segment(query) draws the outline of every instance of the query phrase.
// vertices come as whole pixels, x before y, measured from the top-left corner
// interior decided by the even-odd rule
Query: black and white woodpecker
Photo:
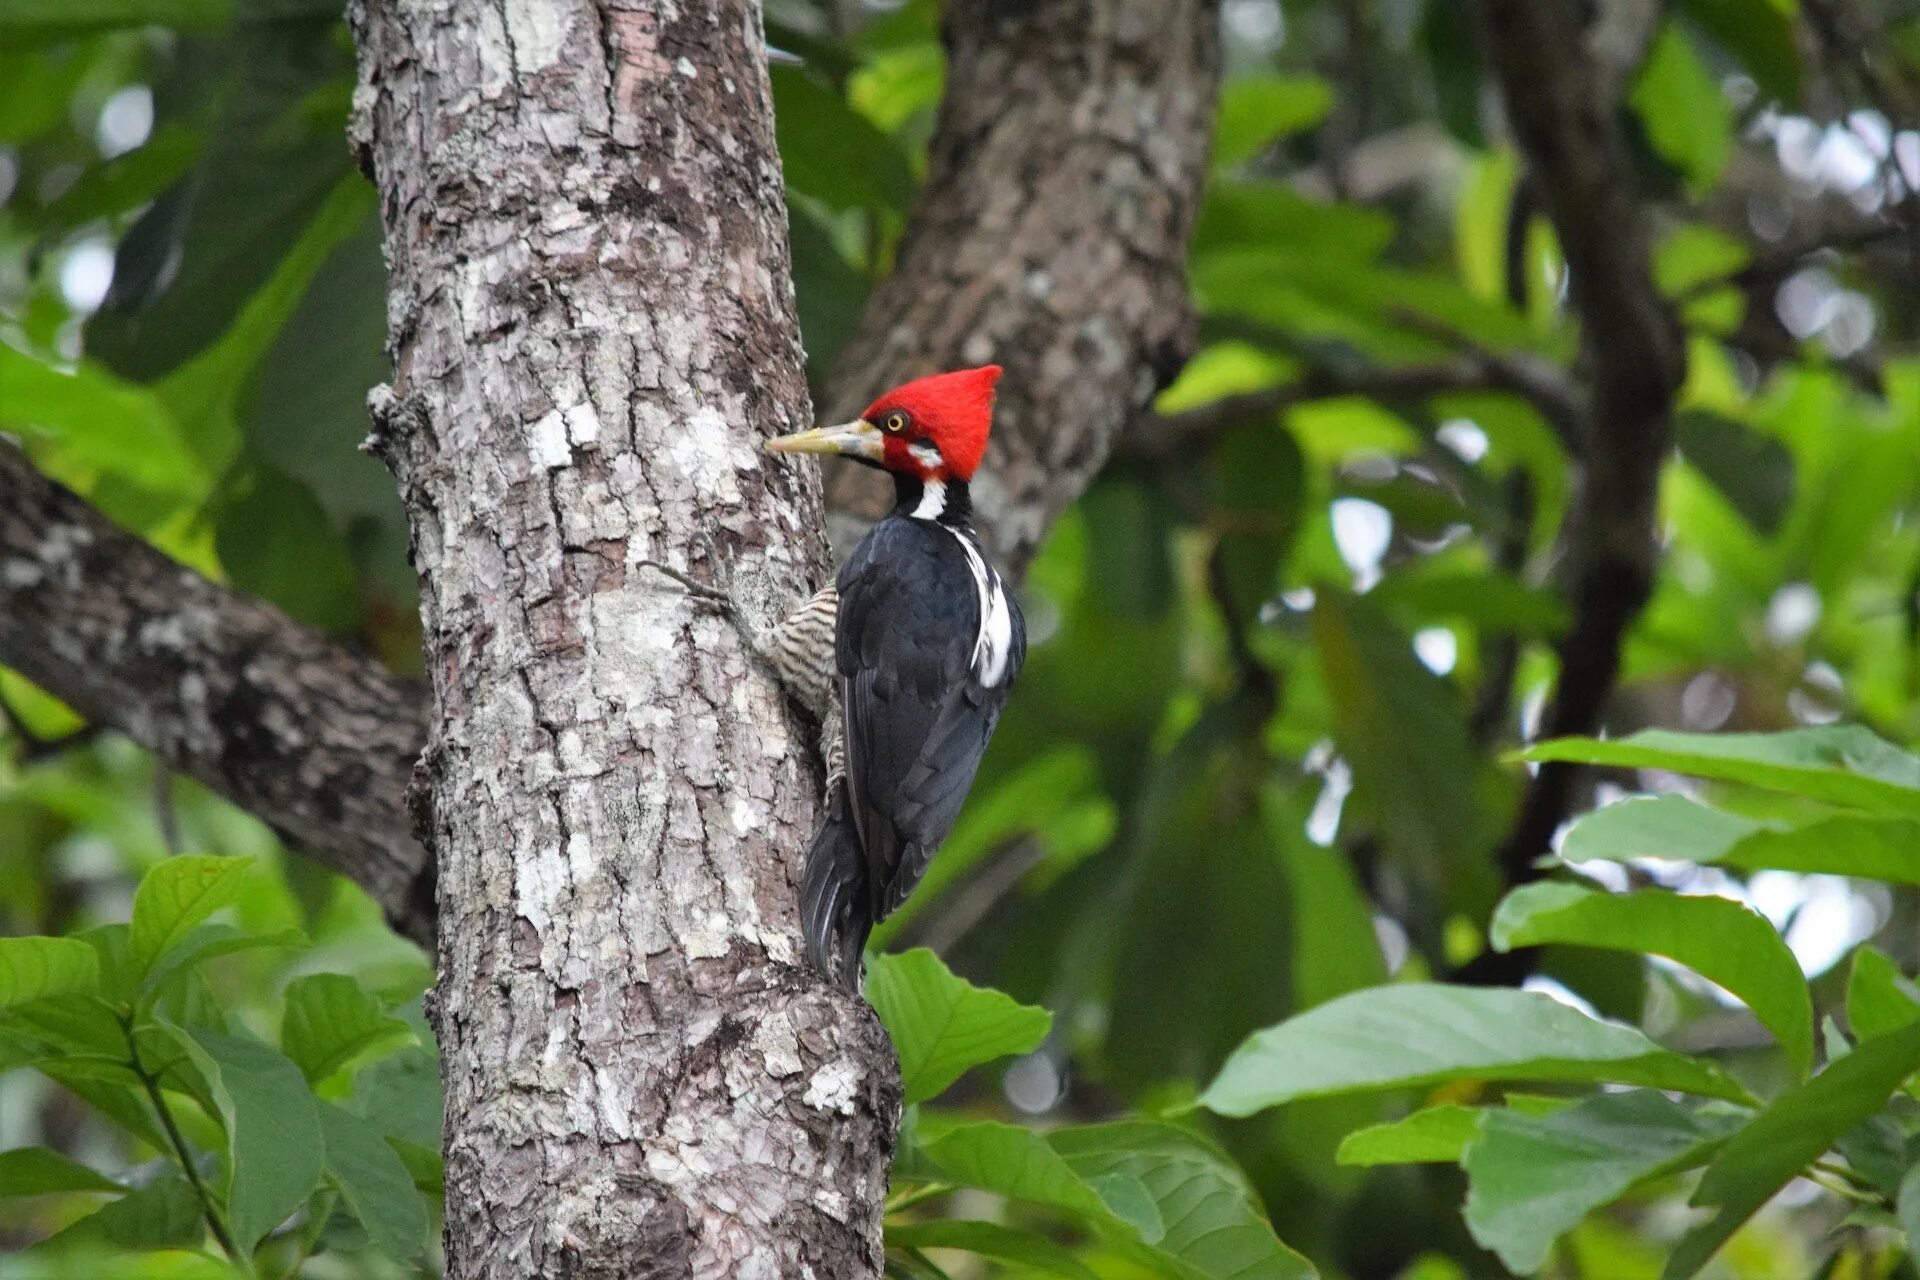
[[[791,690],[826,723],[829,778],[824,821],[807,854],[800,907],[809,960],[827,977],[851,991],[860,986],[862,952],[872,928],[906,901],[954,824],[1025,655],[1025,625],[1015,599],[985,555],[970,524],[969,484],[986,448],[998,365],[917,378],[880,396],[854,421],[773,439],[765,446],[774,452],[836,454],[892,473],[897,499],[894,510],[871,529],[837,572],[836,582],[754,642]]]

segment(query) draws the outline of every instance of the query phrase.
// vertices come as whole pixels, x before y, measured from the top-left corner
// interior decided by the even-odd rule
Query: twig
[[[207,1226],[234,1266],[249,1278],[256,1275],[251,1256],[238,1248],[210,1190],[205,1183],[159,1085],[157,1076],[142,1065],[138,1045],[130,1019],[123,1017],[119,1020],[128,1045],[131,1068],[140,1081],[147,1098],[155,1110],[172,1148],[171,1153],[200,1201]]]

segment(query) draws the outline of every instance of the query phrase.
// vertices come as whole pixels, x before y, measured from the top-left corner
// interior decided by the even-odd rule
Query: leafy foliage
[[[1920,885],[1920,611],[1920,378],[1910,250],[1917,36],[1911,14],[1860,4],[1862,50],[1835,47],[1815,4],[1690,0],[1665,7],[1622,77],[1620,118],[1658,231],[1650,272],[1685,324],[1690,363],[1658,496],[1662,543],[1650,604],[1631,627],[1604,738],[1526,744],[1578,614],[1567,592],[1581,441],[1565,420],[1590,389],[1564,256],[1500,113],[1468,5],[1251,1],[1224,6],[1225,74],[1189,265],[1200,346],[1155,409],[1222,416],[1175,455],[1117,461],[1053,528],[1025,587],[1032,657],[958,828],[914,900],[880,932],[867,992],[894,1035],[911,1103],[887,1225],[896,1276],[1474,1276],[1912,1276],[1920,1223],[1913,886]],[[360,452],[366,386],[388,376],[378,219],[343,139],[353,59],[337,5],[297,0],[12,0],[0,5],[0,426],[46,471],[167,551],[410,673],[420,661],[406,529],[390,477]],[[42,692],[0,671],[0,1196],[28,1276],[407,1276],[435,1265],[441,1107],[432,1039],[416,1001],[429,970],[358,892],[283,851],[274,836],[115,739],[94,737]],[[769,1],[769,40],[800,59],[772,72],[799,311],[817,387],[907,233],[946,70],[936,7]],[[1583,762],[1555,856],[1518,874],[1497,856],[1543,763]],[[1518,952],[1540,976],[1532,992],[1461,987],[1451,979]]]

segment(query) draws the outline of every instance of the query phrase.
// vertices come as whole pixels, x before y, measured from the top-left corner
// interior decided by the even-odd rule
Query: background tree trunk
[[[376,446],[393,466],[410,512],[436,714],[427,756],[425,826],[439,857],[440,977],[435,1017],[446,1079],[447,1243],[450,1276],[860,1277],[879,1272],[879,1220],[900,1102],[889,1047],[865,1005],[826,989],[798,964],[795,881],[822,783],[809,736],[730,625],[639,562],[709,563],[707,535],[739,561],[735,584],[752,610],[771,615],[820,580],[825,567],[815,471],[762,455],[761,439],[807,423],[758,5],[749,0],[690,6],[533,0],[501,9],[442,0],[364,0],[353,12],[362,65],[358,131],[383,198],[395,387],[375,392]]]
[[[1019,578],[1055,519],[1084,492],[1124,430],[1185,363],[1196,337],[1184,266],[1208,164],[1220,55],[1218,0],[1039,0],[1028,4],[949,3],[942,12],[948,76],[928,165],[892,275],[878,287],[835,367],[828,410],[835,421],[855,415],[876,393],[908,377],[991,360],[1006,365],[989,455],[973,488],[982,537],[1002,568]],[[837,544],[850,544],[861,524],[883,513],[892,491],[883,478],[849,467],[828,477]]]

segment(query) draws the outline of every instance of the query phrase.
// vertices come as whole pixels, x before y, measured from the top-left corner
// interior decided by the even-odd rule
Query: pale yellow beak
[[[864,419],[838,425],[821,427],[769,440],[764,444],[767,450],[777,452],[825,454],[849,456],[879,463],[884,456],[884,437],[882,432]]]

